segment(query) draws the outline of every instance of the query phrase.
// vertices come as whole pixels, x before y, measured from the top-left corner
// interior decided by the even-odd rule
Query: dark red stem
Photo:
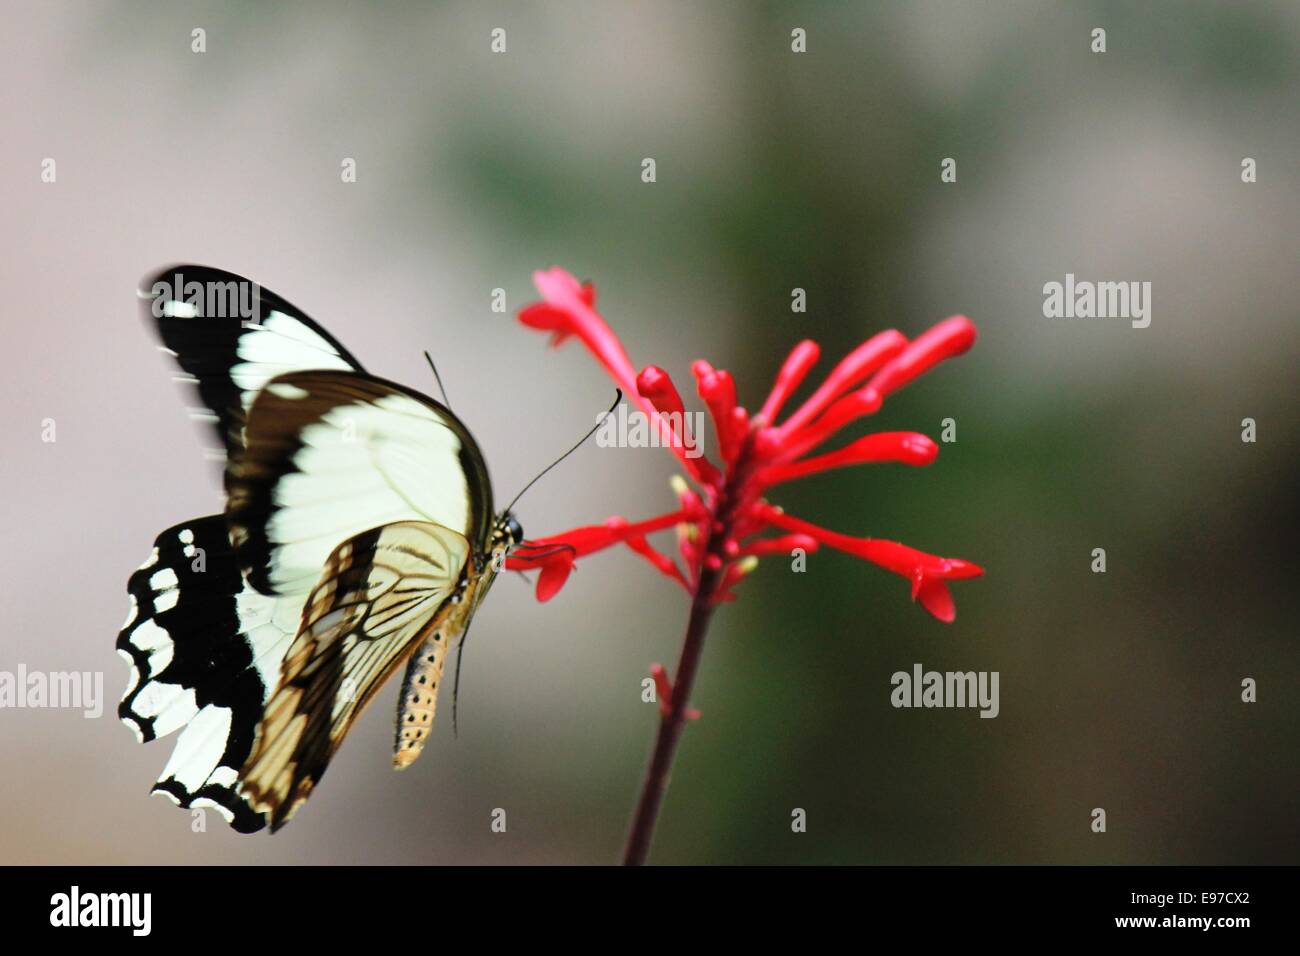
[[[728,481],[718,500],[715,512],[719,521],[711,525],[705,553],[694,591],[688,623],[676,672],[672,676],[672,693],[668,713],[661,717],[654,748],[641,790],[624,853],[623,865],[642,865],[647,859],[657,819],[667,787],[676,750],[686,718],[689,700],[702,654],[704,640],[716,602],[717,590],[726,564],[723,552],[735,515],[747,500],[753,447],[752,434],[746,437]],[[710,557],[717,562],[710,569]]]
[[[702,654],[705,635],[714,606],[713,593],[718,573],[704,568],[693,598],[690,615],[681,653],[675,675],[669,712],[661,718],[654,748],[637,805],[623,858],[624,865],[642,865],[647,858],[655,825],[667,786],[675,753],[685,721],[687,705]]]

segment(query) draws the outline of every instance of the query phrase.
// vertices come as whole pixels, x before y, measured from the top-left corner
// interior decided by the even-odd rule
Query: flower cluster
[[[909,580],[912,598],[941,621],[952,622],[956,612],[947,582],[982,575],[982,567],[961,559],[937,557],[896,542],[841,534],[791,516],[766,500],[769,490],[782,483],[848,465],[879,461],[926,466],[939,451],[931,439],[915,432],[881,432],[860,437],[835,450],[816,452],[850,424],[877,411],[888,396],[943,360],[965,352],[975,340],[975,327],[964,315],[946,319],[911,341],[894,329],[874,335],[843,358],[805,402],[779,422],[783,408],[817,362],[821,350],[811,339],[799,343],[786,359],[767,398],[754,415],[738,404],[736,386],[731,374],[700,359],[691,366],[698,394],[710,413],[717,437],[717,461],[698,453],[697,437],[688,433],[682,397],[667,372],[651,364],[637,372],[619,339],[595,309],[595,290],[558,267],[533,274],[542,300],[521,310],[518,317],[525,326],[550,333],[554,346],[576,336],[655,425],[690,481],[678,476],[672,481],[678,507],[664,515],[632,523],[620,517],[528,542],[509,559],[508,566],[518,570],[538,569],[537,599],[547,601],[561,589],[577,559],[615,545],[626,545],[698,599],[714,603],[734,599],[736,587],[764,555],[829,547],[865,559]],[[679,555],[675,558],[649,543],[650,534],[675,528]]]

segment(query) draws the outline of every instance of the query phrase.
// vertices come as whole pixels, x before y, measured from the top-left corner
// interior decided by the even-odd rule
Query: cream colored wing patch
[[[232,541],[247,580],[262,594],[307,594],[317,583],[328,556],[340,543],[371,529],[407,521],[431,522],[457,532],[483,548],[488,536],[490,496],[481,457],[463,426],[447,410],[423,396],[387,382],[353,373],[309,370],[278,376],[259,392],[248,413],[243,446],[226,466],[227,517]]]
[[[251,753],[240,774],[240,792],[255,810],[267,814],[273,832],[284,824],[312,791],[353,722],[392,671],[416,650],[441,606],[455,592],[471,548],[462,534],[432,522],[400,521],[361,533],[336,548],[327,560],[324,573],[305,604],[300,628],[284,659],[278,685],[267,702]]]

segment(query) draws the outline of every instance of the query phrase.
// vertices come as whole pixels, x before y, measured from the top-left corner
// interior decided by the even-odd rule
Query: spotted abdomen
[[[430,633],[408,664],[399,699],[393,762],[396,769],[408,767],[417,759],[430,733],[434,718],[438,691],[443,676],[444,664],[452,638],[445,627],[437,627]]]

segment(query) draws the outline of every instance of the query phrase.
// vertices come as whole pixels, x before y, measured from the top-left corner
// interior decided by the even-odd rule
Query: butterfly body
[[[214,806],[240,831],[282,827],[312,791],[359,714],[398,667],[405,666],[393,763],[402,768],[415,761],[428,736],[447,652],[465,633],[505,556],[523,537],[512,514],[494,515],[487,468],[470,432],[445,406],[409,388],[369,375],[329,334],[276,294],[257,287],[250,295],[202,296],[193,289],[229,288],[249,280],[206,267],[182,266],[158,274],[142,296],[165,344],[195,385],[224,446],[226,504],[223,514],[179,525],[160,534],[149,562],[130,579],[132,609],[117,642],[133,673],[118,713],[145,741],[185,727],[156,789],[183,806]],[[252,303],[253,316],[230,314],[215,302]]]
[[[434,718],[439,687],[442,681],[446,658],[453,645],[464,638],[474,613],[495,578],[496,570],[509,546],[500,538],[490,559],[478,561],[478,567],[463,577],[461,587],[439,610],[422,641],[408,663],[399,696],[393,762],[395,769],[404,769],[414,763],[421,753]]]

